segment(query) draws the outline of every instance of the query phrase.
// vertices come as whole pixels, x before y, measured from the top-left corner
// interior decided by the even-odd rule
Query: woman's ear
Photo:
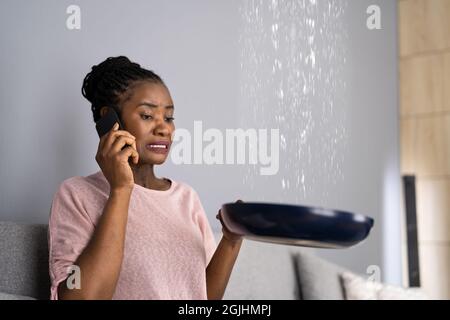
[[[101,107],[100,112],[100,116],[103,117],[104,117],[104,116],[108,111],[108,107],[104,106],[105,107]]]

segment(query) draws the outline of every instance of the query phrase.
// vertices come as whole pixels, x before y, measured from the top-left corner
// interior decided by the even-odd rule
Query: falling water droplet
[[[244,0],[239,5],[242,22],[239,33],[241,77],[241,96],[243,102],[239,113],[241,125],[248,128],[278,128],[284,132],[280,137],[280,163],[283,163],[274,179],[280,179],[283,192],[281,200],[293,200],[300,202],[313,195],[328,193],[323,187],[329,188],[342,177],[343,147],[346,137],[344,92],[347,86],[342,71],[347,61],[345,47],[348,34],[343,14],[348,5],[348,0],[332,1],[303,0],[281,1]],[[244,180],[252,189],[261,186],[258,166],[249,166]]]
[[[284,149],[286,149],[287,144],[286,143],[286,139],[284,135],[282,133],[280,137],[281,143],[281,147]]]

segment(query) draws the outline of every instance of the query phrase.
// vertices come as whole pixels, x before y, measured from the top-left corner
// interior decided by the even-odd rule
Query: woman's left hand
[[[219,210],[217,215],[216,216],[217,219],[221,222],[222,228],[223,237],[229,241],[232,242],[237,242],[242,240],[243,239],[242,235],[236,234],[232,232],[227,228],[223,222],[223,220],[221,214],[221,210]],[[243,202],[242,200],[238,200],[235,202],[240,203],[238,202]]]

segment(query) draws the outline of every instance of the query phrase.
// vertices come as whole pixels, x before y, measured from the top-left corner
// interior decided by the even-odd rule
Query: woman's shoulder
[[[64,179],[60,184],[58,188],[57,193],[70,193],[74,192],[79,193],[85,191],[92,191],[93,188],[101,189],[102,190],[108,187],[107,181],[100,170],[96,172],[86,176],[74,176]]]
[[[189,184],[183,181],[177,180],[177,181],[170,179],[173,182],[171,183],[175,183],[175,187],[180,190],[184,192],[184,193],[195,194],[196,194],[196,190]]]
[[[184,201],[195,203],[201,202],[199,194],[196,189],[196,188],[189,184],[183,181],[176,181],[176,185],[175,189],[178,190],[178,194],[183,200]]]

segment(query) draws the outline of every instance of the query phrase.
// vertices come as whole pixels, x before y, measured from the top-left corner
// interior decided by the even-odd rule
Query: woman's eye
[[[143,114],[142,116],[141,114],[141,118],[145,120],[150,119],[148,118],[152,118],[152,116],[151,115],[147,115]]]
[[[142,114],[141,117],[143,120],[152,119],[153,119],[153,116],[151,115]],[[173,117],[165,117],[165,121],[170,122],[172,122],[176,119]]]

